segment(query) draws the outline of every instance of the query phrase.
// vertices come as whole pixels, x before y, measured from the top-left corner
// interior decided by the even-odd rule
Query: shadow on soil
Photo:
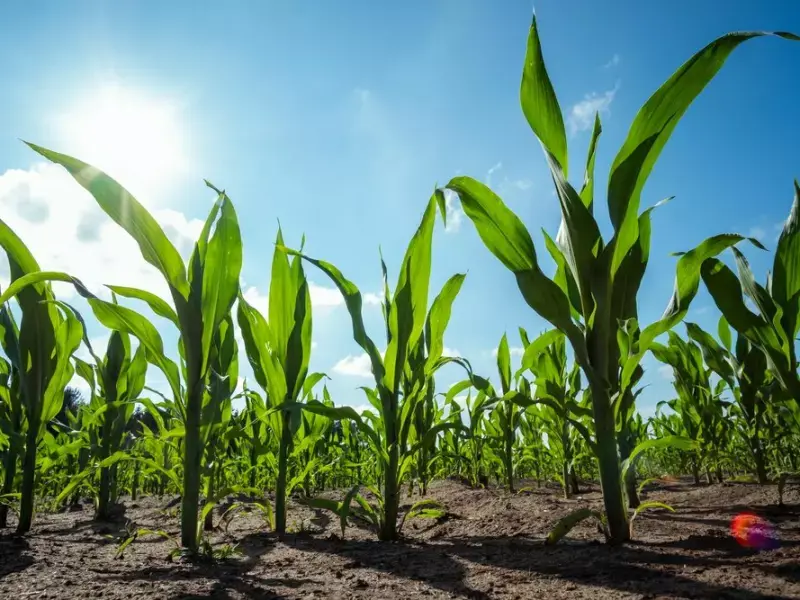
[[[489,600],[490,596],[480,591],[470,588],[465,582],[466,572],[463,566],[443,550],[444,546],[432,545],[410,541],[399,543],[372,541],[343,541],[336,539],[324,539],[309,537],[298,537],[294,542],[293,546],[301,551],[327,553],[350,559],[334,576],[340,578],[345,576],[344,571],[351,569],[365,568],[393,574],[397,577],[419,581],[438,589],[475,600]]]
[[[713,598],[734,597],[741,600],[774,600],[776,596],[698,580],[681,573],[685,571],[695,574],[710,568],[742,566],[741,559],[757,552],[739,547],[733,539],[715,536],[690,536],[684,543],[634,544],[617,548],[594,542],[563,542],[557,546],[545,546],[542,542],[516,537],[496,537],[452,538],[433,544],[420,543],[388,544],[377,542],[344,542],[309,538],[297,541],[296,547],[301,550],[334,554],[352,559],[345,568],[367,568],[386,572],[402,578],[420,581],[447,592],[477,599],[490,598],[483,592],[472,589],[464,582],[465,570],[454,557],[480,565],[558,578],[565,582],[598,586],[620,592],[640,594],[646,597],[662,595]],[[798,568],[753,565],[763,571],[791,581],[800,578]],[[686,555],[686,549],[716,551],[712,555],[700,556]],[[669,548],[682,552],[670,553]]]
[[[209,590],[203,594],[187,594],[180,592],[168,598],[172,599],[221,599],[232,598],[231,592],[235,592],[246,598],[256,600],[281,600],[285,598],[271,588],[276,586],[294,588],[317,584],[324,590],[324,583],[312,579],[269,577],[260,577],[250,573],[261,557],[271,551],[277,541],[274,535],[257,533],[246,536],[240,540],[237,546],[240,557],[235,560],[213,563],[179,563],[145,567],[132,571],[107,574],[104,579],[125,582],[144,580],[157,582],[162,581],[176,582],[198,580],[214,580]]]
[[[22,571],[33,564],[33,557],[28,553],[29,549],[29,544],[24,538],[11,534],[4,534],[0,533],[0,580],[12,573]]]

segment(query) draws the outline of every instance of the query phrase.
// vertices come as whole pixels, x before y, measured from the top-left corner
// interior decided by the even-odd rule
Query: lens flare
[[[734,517],[731,523],[731,534],[741,546],[752,549],[761,550],[768,550],[778,548],[779,542],[776,533],[769,522],[754,514],[750,513],[740,513]]]

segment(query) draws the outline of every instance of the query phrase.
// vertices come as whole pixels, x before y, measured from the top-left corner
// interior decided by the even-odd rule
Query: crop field
[[[26,241],[0,217],[0,239],[11,277],[0,297],[0,598],[739,598],[800,598],[800,376],[796,343],[800,329],[800,183],[787,182],[786,218],[772,251],[754,236],[721,232],[675,258],[674,290],[661,317],[651,323],[640,322],[638,299],[651,251],[651,207],[642,208],[642,191],[666,143],[692,103],[742,44],[798,42],[791,32],[737,32],[716,39],[691,57],[642,105],[610,167],[606,202],[613,231],[605,237],[596,219],[595,154],[603,141],[600,114],[595,114],[588,154],[569,168],[566,122],[547,69],[535,17],[525,47],[520,92],[521,112],[541,144],[562,218],[558,232],[541,232],[554,275],[546,275],[529,229],[486,182],[461,174],[431,194],[399,265],[380,263],[384,287],[378,296],[385,328],[369,332],[364,320],[365,294],[336,266],[276,233],[266,312],[247,299],[241,287],[244,242],[234,203],[224,190],[206,182],[217,198],[186,262],[149,210],[111,176],[79,159],[28,142],[33,152],[66,170],[166,281],[169,297],[117,284],[102,298],[69,272],[42,270]],[[455,273],[437,290],[431,283],[434,229],[456,197],[466,221],[548,330],[504,333],[496,346],[496,373],[480,372],[468,358],[446,352],[445,334],[468,274]],[[313,372],[311,273],[335,286],[344,301],[355,341],[368,359],[373,380],[360,390],[369,407],[357,410],[330,393],[325,373]],[[646,356],[673,375],[674,389],[649,418],[637,410]],[[712,332],[686,319],[690,304],[704,288],[722,315]],[[771,254],[770,276],[759,282],[745,256],[754,246]],[[93,345],[87,331],[90,320],[109,330],[106,348]],[[437,389],[437,373],[447,365],[462,381]],[[54,293],[67,285],[81,298],[81,310]],[[162,323],[177,333],[178,348],[168,348]],[[146,385],[152,372],[167,382],[161,392]],[[253,379],[238,387],[240,368],[252,368]],[[71,383],[77,376],[90,392],[84,399]],[[510,348],[521,344],[517,369]]]

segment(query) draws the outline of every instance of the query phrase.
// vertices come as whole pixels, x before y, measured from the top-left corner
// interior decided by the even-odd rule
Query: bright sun
[[[87,97],[62,118],[62,128],[66,146],[64,151],[107,172],[135,194],[158,194],[174,178],[187,168],[183,138],[175,105],[117,85],[110,85],[100,89]]]

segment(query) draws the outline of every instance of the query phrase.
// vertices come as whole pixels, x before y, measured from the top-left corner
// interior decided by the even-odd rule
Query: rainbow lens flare
[[[752,513],[740,513],[734,517],[731,523],[731,534],[741,546],[752,549],[761,550],[768,550],[778,548],[779,542],[776,533],[770,523],[764,519]]]

